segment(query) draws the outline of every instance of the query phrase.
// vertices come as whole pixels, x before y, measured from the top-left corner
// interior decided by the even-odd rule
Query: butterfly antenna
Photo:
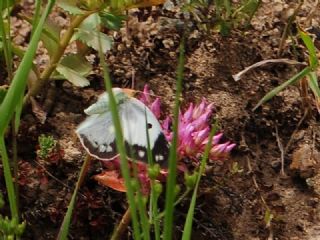
[[[131,84],[131,88],[134,89],[135,87],[135,71],[136,70],[132,69],[132,75]]]
[[[162,96],[151,93],[147,94],[154,97],[157,97],[162,98]],[[145,93],[143,91],[139,90],[134,90],[135,92],[140,93]]]

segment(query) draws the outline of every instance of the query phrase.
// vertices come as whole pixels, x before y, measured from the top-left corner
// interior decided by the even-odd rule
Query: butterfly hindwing
[[[101,114],[95,114],[87,117],[85,121],[80,124],[77,129],[76,132],[79,137],[82,144],[87,151],[93,156],[99,159],[104,160],[111,160],[118,155],[115,142],[115,138],[114,127],[113,127],[111,114],[110,112],[106,112]]]

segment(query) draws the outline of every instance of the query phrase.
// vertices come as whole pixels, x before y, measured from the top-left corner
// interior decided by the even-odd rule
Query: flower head
[[[208,102],[204,97],[199,105],[195,105],[191,102],[185,111],[180,111],[179,115],[178,132],[178,149],[177,147],[178,160],[186,158],[190,159],[197,164],[199,163],[202,155],[209,141],[209,137],[211,129],[211,123],[210,123],[214,110],[213,104]],[[138,99],[146,105],[151,110],[161,123],[163,132],[168,142],[171,143],[173,136],[173,130],[171,129],[172,119],[169,115],[163,120],[160,119],[161,115],[161,107],[160,98],[153,98],[150,93],[149,85],[145,85],[143,92],[140,95]],[[123,179],[120,173],[120,159],[117,157],[114,161],[105,162],[105,165],[108,170],[103,173],[95,177],[101,183],[119,191],[126,191]],[[210,160],[221,160],[227,158],[230,152],[235,146],[235,144],[228,142],[222,142],[223,133],[219,132],[212,139],[209,157]],[[128,162],[132,171],[134,163],[137,170],[137,176],[140,183],[142,193],[148,194],[150,189],[150,178],[148,174],[148,167],[146,164],[138,162]],[[158,181],[164,181],[167,173],[165,170],[161,170],[157,178]],[[186,166],[178,163],[178,170],[187,171]]]

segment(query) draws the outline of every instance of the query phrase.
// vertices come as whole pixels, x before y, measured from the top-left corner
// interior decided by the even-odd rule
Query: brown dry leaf
[[[126,188],[125,186],[124,179],[120,177],[117,171],[105,171],[102,173],[94,176],[94,179],[98,181],[100,184],[111,188],[117,191],[122,192],[126,192]]]

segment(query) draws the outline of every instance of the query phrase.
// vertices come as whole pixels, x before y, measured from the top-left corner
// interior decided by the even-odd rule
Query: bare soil
[[[319,115],[311,99],[309,107],[305,105],[299,90],[299,85],[289,87],[257,110],[251,110],[265,94],[301,70],[301,66],[282,64],[270,64],[253,70],[244,75],[240,81],[234,81],[232,75],[261,60],[278,58],[277,53],[287,19],[286,15],[296,7],[296,3],[282,0],[273,1],[263,0],[249,28],[233,30],[226,38],[215,32],[208,33],[195,28],[188,37],[186,43],[186,61],[183,88],[184,103],[198,102],[204,97],[215,104],[217,118],[226,138],[238,145],[224,164],[212,164],[203,180],[197,202],[194,223],[193,239],[228,240],[248,239],[315,240],[320,239],[320,206],[319,201],[320,187],[320,136]],[[103,80],[98,70],[90,76],[91,86],[83,89],[75,88],[67,82],[58,82],[54,88],[55,96],[51,111],[45,123],[41,124],[30,109],[25,110],[19,134],[20,199],[21,214],[27,221],[27,228],[23,239],[55,239],[68,204],[84,157],[84,152],[74,133],[75,128],[84,118],[83,109],[90,104],[103,89]],[[136,89],[141,89],[146,82],[155,93],[159,95],[169,112],[173,102],[179,41],[181,36],[174,26],[161,26],[161,18],[146,17],[141,23],[133,13],[129,21],[129,29],[123,29],[115,35],[115,46],[107,56],[114,85],[124,87],[131,86],[133,78]],[[101,163],[94,162],[81,189],[72,223],[70,239],[106,239],[127,208],[125,194],[101,186],[91,177],[101,171]],[[60,144],[50,162],[39,161],[36,153],[39,134],[52,135]],[[319,29],[320,11],[313,12],[316,3],[305,1],[296,21],[304,28],[312,26]],[[299,44],[294,55],[291,41],[287,40],[281,57],[306,61],[306,50]],[[175,239],[180,239],[188,204],[188,198],[176,211]],[[16,19],[15,30],[22,45],[28,41],[24,28],[31,29],[20,20]],[[270,223],[265,222],[265,215],[269,210],[273,217]],[[231,172],[234,163],[238,163],[239,172]],[[281,171],[282,159],[284,163],[284,175]],[[45,59],[40,52],[37,60]],[[97,58],[92,51],[91,57],[97,62]],[[64,21],[64,15],[55,14]],[[0,172],[2,187],[5,183]],[[160,10],[154,10],[157,16]],[[280,151],[285,151],[283,158]]]

